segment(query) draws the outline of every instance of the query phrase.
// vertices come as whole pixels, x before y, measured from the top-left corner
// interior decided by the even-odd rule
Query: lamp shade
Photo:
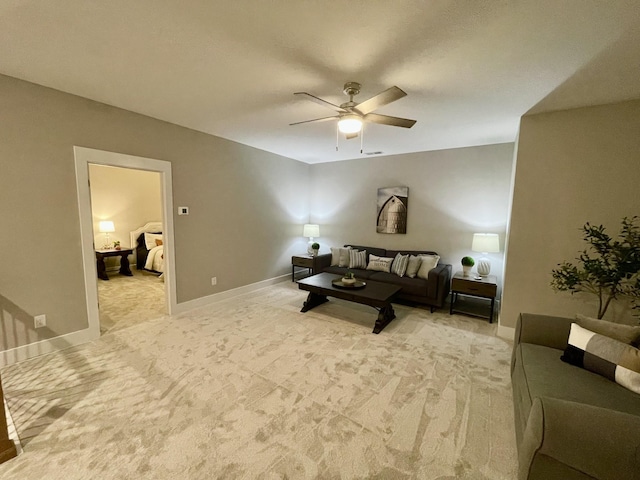
[[[312,237],[319,237],[319,225],[315,224],[305,224],[303,228],[303,236],[311,238]]]
[[[473,238],[471,250],[476,252],[489,253],[495,253],[499,252],[499,238],[498,234],[488,233],[474,233]]]
[[[100,221],[99,224],[99,231],[102,233],[110,233],[115,231],[114,225],[114,221]]]

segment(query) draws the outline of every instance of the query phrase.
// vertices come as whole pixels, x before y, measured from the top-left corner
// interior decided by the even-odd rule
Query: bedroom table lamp
[[[315,224],[305,224],[303,228],[303,236],[309,238],[308,246],[307,251],[309,255],[313,254],[312,244],[314,243],[314,237],[319,237],[319,225]]]
[[[111,249],[110,237],[109,234],[115,231],[114,225],[114,221],[99,221],[99,231],[102,233],[106,233],[106,240],[103,249]]]
[[[498,234],[486,233],[474,233],[471,250],[475,252],[480,252],[484,255],[491,253],[495,253],[499,252],[499,238]],[[485,277],[489,275],[491,268],[490,260],[484,256],[478,259],[476,264],[478,273],[481,277]]]

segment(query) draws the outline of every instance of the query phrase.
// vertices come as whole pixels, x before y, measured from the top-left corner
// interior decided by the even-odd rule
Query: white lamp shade
[[[338,122],[338,128],[340,132],[347,134],[358,133],[362,128],[362,120],[356,115],[344,115]]]
[[[100,221],[99,224],[99,231],[102,233],[110,233],[115,231],[114,225],[114,221]]]
[[[496,253],[500,251],[499,246],[499,238],[498,234],[486,233],[474,233],[473,237],[472,246],[472,251],[485,253]]]
[[[319,237],[319,225],[315,224],[305,224],[303,228],[303,236],[306,237],[312,238],[313,237]]]

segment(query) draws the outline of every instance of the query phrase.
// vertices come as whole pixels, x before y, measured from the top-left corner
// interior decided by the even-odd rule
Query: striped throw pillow
[[[391,272],[399,276],[400,278],[404,276],[407,269],[409,259],[409,255],[401,255],[399,252],[392,263]]]
[[[636,393],[640,393],[640,350],[614,339],[595,333],[580,326],[576,323],[572,323],[567,347],[562,355],[561,360],[600,375]]]
[[[350,259],[349,260],[349,264],[348,268],[351,269],[359,268],[361,269],[365,269],[367,265],[366,262],[366,250],[360,251],[354,249],[350,249],[349,252]]]

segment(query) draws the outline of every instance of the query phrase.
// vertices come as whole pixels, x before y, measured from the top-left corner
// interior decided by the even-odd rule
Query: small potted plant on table
[[[122,242],[118,241],[114,241],[113,244],[115,250],[121,250],[121,246],[120,243]]]
[[[355,274],[352,272],[348,270],[344,275],[342,279],[342,283],[345,285],[354,285],[356,281]]]
[[[473,258],[469,256],[464,256],[461,261],[463,268],[463,276],[467,277],[470,276],[471,268],[474,266],[475,262]]]
[[[312,245],[312,256],[318,256],[320,246],[319,243],[315,242]]]

